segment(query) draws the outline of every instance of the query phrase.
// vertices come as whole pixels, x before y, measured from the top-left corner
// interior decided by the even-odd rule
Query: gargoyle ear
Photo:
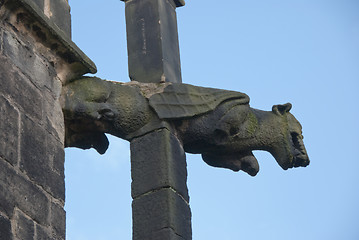
[[[282,104],[278,105],[273,105],[272,110],[275,114],[279,115],[283,115],[291,110],[292,106],[292,104],[291,103],[288,103],[281,105]]]

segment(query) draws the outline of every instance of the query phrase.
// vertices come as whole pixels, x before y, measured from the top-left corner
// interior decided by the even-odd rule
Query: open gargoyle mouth
[[[292,151],[293,159],[292,161],[293,167],[305,167],[309,165],[309,158],[303,142],[303,138],[302,135],[301,135],[296,132],[291,132],[292,147]]]
[[[270,151],[273,156],[281,167],[285,170],[289,168],[298,167],[306,167],[310,162],[303,141],[303,136],[296,131],[292,132],[292,130],[288,135],[288,137],[284,138],[284,142],[277,142]]]

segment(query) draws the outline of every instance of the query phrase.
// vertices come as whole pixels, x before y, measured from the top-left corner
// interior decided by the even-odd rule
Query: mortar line
[[[177,191],[172,187],[170,186],[163,186],[165,187],[161,187],[159,188],[153,189],[144,193],[133,198],[133,200],[136,200],[148,195],[154,193],[158,192],[164,189],[169,189],[171,190],[177,195],[189,206],[189,201],[188,201]]]

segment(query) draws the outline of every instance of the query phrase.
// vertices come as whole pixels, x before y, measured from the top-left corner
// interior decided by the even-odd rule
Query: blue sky
[[[260,172],[254,178],[242,172],[236,173],[229,170],[208,167],[198,155],[187,155],[188,173],[188,183],[192,213],[193,240],[259,240],[299,240],[336,239],[359,240],[359,159],[358,155],[359,113],[359,0],[260,0],[200,1],[186,0],[186,6],[177,10],[183,82],[195,85],[234,90],[244,92],[250,96],[252,107],[269,111],[273,104],[290,102],[294,105],[291,111],[303,125],[304,142],[312,163],[306,168],[299,168],[283,171],[267,152],[254,152],[260,164]],[[66,149],[66,188],[67,240],[131,239],[130,159],[128,142],[110,136],[110,147],[106,154],[100,155],[93,150]],[[96,0],[71,0],[73,41],[95,62],[98,68],[97,76],[106,79],[127,82],[128,78],[124,3],[118,0],[108,0],[103,3]]]

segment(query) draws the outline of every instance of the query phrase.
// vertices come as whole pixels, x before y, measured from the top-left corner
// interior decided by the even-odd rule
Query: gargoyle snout
[[[302,135],[297,133],[298,132],[291,132],[292,141],[293,143],[294,153],[293,166],[296,167],[304,167],[308,166],[310,162],[303,141],[303,137]]]
[[[277,142],[273,148],[271,153],[276,159],[279,165],[285,170],[289,168],[298,167],[306,167],[310,163],[305,146],[304,145],[302,133],[302,127],[299,122],[292,114],[288,113],[291,105],[277,105],[273,107],[273,112],[281,114],[280,116],[284,116],[285,113],[285,118],[280,118],[287,124],[281,124],[281,126],[287,126],[282,129],[282,140]]]

